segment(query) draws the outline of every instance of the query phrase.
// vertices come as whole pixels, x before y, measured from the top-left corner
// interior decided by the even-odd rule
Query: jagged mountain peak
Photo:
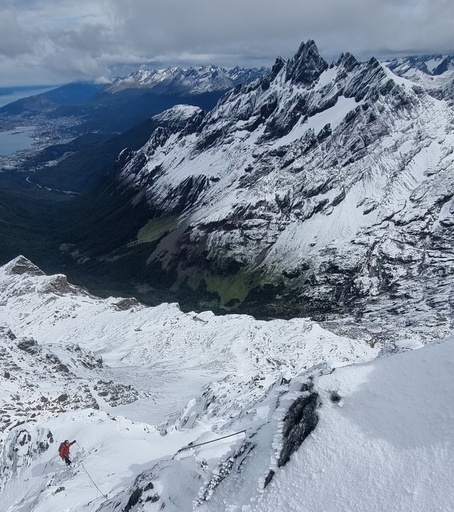
[[[80,296],[86,296],[89,294],[84,289],[70,284],[64,274],[59,274],[48,276],[37,266],[25,257],[20,255],[4,266],[0,271],[5,274],[4,286],[6,290],[13,289],[15,294],[27,294],[31,286],[36,293],[55,296],[58,295],[72,294]],[[17,276],[24,276],[20,286],[16,286],[17,282],[16,280]]]
[[[184,123],[197,116],[202,115],[203,112],[201,108],[195,106],[179,104],[166,110],[159,114],[155,115],[152,119],[158,123],[165,123],[170,121],[174,124],[179,124],[181,129],[180,123]]]
[[[344,67],[347,71],[352,71],[359,63],[357,60],[351,53],[347,52],[348,53],[342,53],[339,58],[335,64],[335,65],[340,67],[340,66]]]
[[[328,67],[328,63],[321,57],[317,46],[313,40],[310,40],[305,43],[301,43],[300,47],[294,57],[287,63],[286,79],[295,83],[300,83],[310,87]]]
[[[281,69],[285,66],[286,62],[284,58],[282,57],[278,57],[272,67],[270,75],[274,77],[278,74]]]

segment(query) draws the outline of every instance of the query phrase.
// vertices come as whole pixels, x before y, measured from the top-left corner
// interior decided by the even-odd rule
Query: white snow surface
[[[452,485],[454,474],[454,382],[451,377],[454,360],[454,338],[411,351],[422,345],[409,339],[399,347],[403,352],[377,359],[380,347],[330,332],[308,319],[261,321],[240,314],[218,317],[211,313],[182,313],[175,303],[149,308],[130,300],[96,298],[67,283],[64,276],[46,276],[25,259],[21,257],[0,268],[0,351],[1,371],[0,498],[3,512],[142,511],[208,511],[212,512],[325,511],[448,511],[454,500]],[[318,425],[284,467],[278,467],[284,416],[305,383],[312,382],[318,396]],[[78,440],[72,448],[74,466],[67,469],[56,455],[57,446],[62,439]],[[219,441],[179,452],[190,442],[204,442],[240,432]],[[134,488],[142,490],[139,499],[127,505]],[[264,481],[270,470],[276,471],[271,483],[264,488]],[[341,401],[331,401],[334,391]]]
[[[451,484],[454,473],[454,407],[452,371],[454,363],[454,339],[450,338],[439,344],[377,360],[372,363],[340,369],[329,375],[320,377],[317,384],[323,404],[321,408],[319,425],[274,483],[250,505],[237,510],[264,512],[279,510],[322,512],[347,511],[351,512],[412,511],[449,511],[454,503],[454,491]],[[343,399],[337,404],[331,402],[329,396],[334,389]]]

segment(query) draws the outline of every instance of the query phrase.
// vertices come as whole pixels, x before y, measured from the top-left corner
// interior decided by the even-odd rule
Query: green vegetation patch
[[[147,224],[140,229],[137,234],[137,243],[148,243],[153,242],[158,240],[167,233],[171,232],[177,227],[178,223],[178,216],[171,216],[173,217],[159,218],[155,218],[148,221]]]
[[[206,278],[207,291],[217,293],[220,298],[222,307],[232,301],[236,301],[243,302],[251,289],[255,285],[253,276],[245,274],[236,274],[238,275],[226,276],[211,275]]]

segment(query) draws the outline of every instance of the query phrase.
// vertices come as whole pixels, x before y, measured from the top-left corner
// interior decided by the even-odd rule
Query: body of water
[[[29,127],[18,127],[13,130],[0,132],[0,155],[9,155],[21,150],[29,148],[35,140],[31,136],[35,127],[31,126],[33,127],[27,126]]]

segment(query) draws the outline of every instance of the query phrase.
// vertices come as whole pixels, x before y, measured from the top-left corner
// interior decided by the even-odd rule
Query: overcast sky
[[[0,0],[0,86],[11,85],[60,84],[79,79],[96,80],[108,76],[108,69],[115,65],[148,62],[154,67],[214,64],[225,66],[271,66],[277,56],[291,58],[302,41],[314,39],[323,57],[330,62],[347,50],[360,59],[405,54],[454,53],[454,0],[296,0],[155,0]],[[116,68],[117,74],[121,74],[121,68]]]

